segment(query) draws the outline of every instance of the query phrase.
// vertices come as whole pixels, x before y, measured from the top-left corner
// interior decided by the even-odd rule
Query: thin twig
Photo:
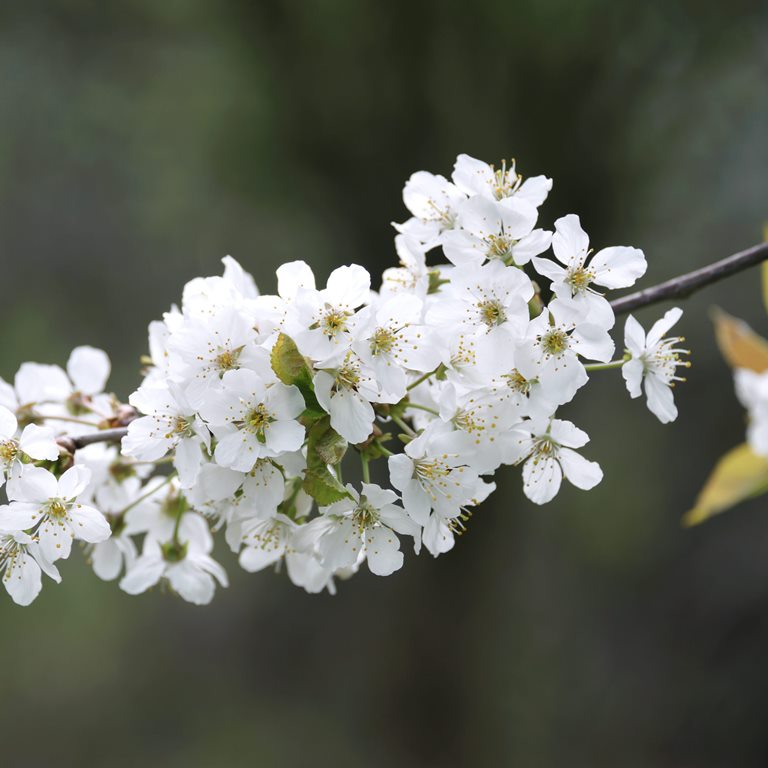
[[[652,305],[664,301],[676,298],[685,298],[701,288],[756,265],[768,259],[768,241],[737,253],[702,268],[617,299],[610,303],[616,315],[627,313],[635,309]]]

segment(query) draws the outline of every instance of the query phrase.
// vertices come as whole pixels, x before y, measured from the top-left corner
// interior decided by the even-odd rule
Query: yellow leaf
[[[768,491],[768,459],[755,455],[747,444],[742,444],[725,454],[719,461],[700,493],[695,505],[683,518],[683,525],[689,526],[695,525],[749,498]]]
[[[768,371],[768,341],[756,333],[743,321],[730,315],[716,308],[713,313],[717,343],[725,359],[732,368],[745,368],[758,372]]]

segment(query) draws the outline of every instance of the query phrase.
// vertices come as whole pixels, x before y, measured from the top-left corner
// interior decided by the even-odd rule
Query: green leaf
[[[320,461],[325,465],[329,464],[336,465],[343,459],[348,447],[347,441],[336,432],[330,425],[330,416],[325,416],[314,424],[309,431],[308,444],[308,463],[310,454],[316,454]]]
[[[306,493],[313,497],[319,506],[327,506],[350,496],[344,487],[330,471],[326,467],[322,469],[312,469],[308,468],[305,472],[303,487]]]
[[[747,444],[742,444],[725,454],[719,461],[700,493],[695,505],[683,518],[683,524],[687,526],[695,525],[749,498],[760,495],[768,491],[768,459],[755,455]]]
[[[326,415],[309,428],[307,440],[307,465],[303,485],[304,490],[322,506],[326,506],[349,496],[348,492],[329,469],[329,465],[338,465],[347,451],[347,441],[335,432],[330,424],[330,417]]]
[[[286,385],[295,385],[300,391],[305,400],[306,410],[303,415],[310,422],[322,416],[324,413],[316,398],[312,381],[312,371],[293,340],[288,336],[281,333],[271,352],[271,366],[278,378]]]
[[[759,373],[768,370],[768,341],[756,333],[743,321],[730,315],[716,308],[713,313],[717,343],[727,363],[734,368],[745,368]]]

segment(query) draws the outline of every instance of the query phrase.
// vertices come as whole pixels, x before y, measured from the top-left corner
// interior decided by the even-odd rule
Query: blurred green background
[[[136,384],[147,324],[177,298],[189,277],[220,272],[219,258],[231,253],[255,274],[263,291],[274,290],[273,271],[282,261],[304,258],[322,274],[353,260],[376,272],[393,263],[391,220],[404,220],[401,184],[417,168],[448,174],[459,151],[493,161],[515,155],[524,174],[546,173],[556,180],[542,220],[577,211],[596,245],[631,244],[644,248],[650,262],[647,285],[757,243],[768,214],[768,15],[765,2],[530,0],[526,2],[165,0],[102,3],[64,0],[0,5],[0,272],[1,278],[0,373],[8,379],[23,360],[64,363],[71,347],[85,342],[107,348],[114,362],[113,388],[125,397]],[[30,610],[0,600],[0,765],[17,767],[334,766],[710,767],[768,765],[768,503],[761,498],[689,532],[678,523],[719,454],[743,439],[744,421],[728,371],[715,349],[707,309],[717,303],[768,332],[755,270],[689,299],[681,326],[694,352],[690,381],[679,389],[680,419],[666,428],[626,394],[619,376],[608,372],[564,412],[593,436],[587,455],[603,464],[606,480],[590,494],[566,487],[551,505],[537,509],[522,498],[518,472],[508,471],[455,550],[439,560],[410,557],[403,572],[384,580],[362,572],[335,596],[308,597],[274,574],[246,575],[224,554],[233,585],[204,610],[159,593],[132,599],[92,576],[79,557],[65,564],[63,585],[50,584]],[[650,322],[664,307],[640,316]]]

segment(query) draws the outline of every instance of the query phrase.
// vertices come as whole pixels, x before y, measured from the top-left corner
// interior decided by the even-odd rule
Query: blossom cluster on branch
[[[580,454],[589,436],[559,414],[596,371],[621,368],[632,398],[645,391],[650,410],[664,423],[677,417],[671,391],[685,350],[665,335],[682,313],[672,309],[646,333],[633,317],[628,318],[621,355],[614,359],[614,313],[604,292],[631,286],[646,272],[646,260],[640,249],[621,246],[593,250],[576,214],[556,219],[553,231],[538,227],[538,211],[553,183],[543,175],[523,180],[512,163],[498,168],[460,154],[451,179],[425,172],[414,173],[402,193],[411,218],[396,226],[395,248],[401,264],[384,271],[378,291],[372,290],[370,274],[360,265],[339,266],[320,287],[309,265],[298,260],[277,269],[277,295],[260,294],[251,276],[231,257],[224,258],[224,276],[192,279],[184,288],[181,303],[151,325],[144,381],[125,406],[105,392],[110,363],[105,353],[86,346],[74,350],[66,369],[25,362],[11,384],[0,383],[0,471],[9,502],[0,508],[0,573],[15,602],[28,605],[41,590],[42,573],[59,582],[58,562],[69,556],[73,539],[81,541],[96,574],[134,595],[161,583],[192,603],[207,604],[228,576],[211,554],[219,532],[247,572],[281,566],[293,583],[310,592],[335,591],[334,583],[365,565],[376,575],[389,575],[403,565],[402,542],[436,556],[449,551],[474,510],[495,488],[492,478],[502,465],[521,466],[524,495],[539,505],[553,499],[564,480],[589,491],[603,478],[600,467]],[[96,442],[78,448],[77,436],[129,422],[122,446]],[[344,484],[342,468],[362,481]]]

